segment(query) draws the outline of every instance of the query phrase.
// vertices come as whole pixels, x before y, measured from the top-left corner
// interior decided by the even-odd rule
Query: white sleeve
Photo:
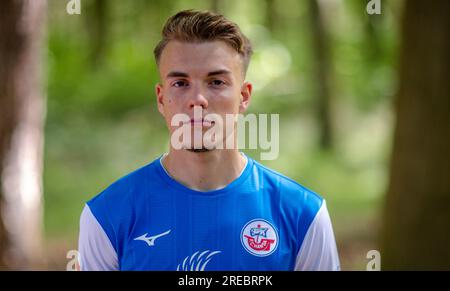
[[[323,203],[310,226],[304,239],[296,259],[295,271],[340,271],[340,263],[330,217],[326,207],[325,200]]]
[[[80,222],[79,245],[78,244],[80,269],[83,271],[112,271],[119,270],[117,254],[112,245],[111,242],[103,229],[87,205],[85,205],[81,215]]]

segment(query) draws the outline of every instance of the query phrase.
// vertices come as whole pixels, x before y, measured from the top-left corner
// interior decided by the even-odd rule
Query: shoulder
[[[133,195],[143,189],[148,187],[151,182],[155,180],[151,177],[156,174],[154,167],[154,163],[159,161],[158,159],[123,176],[115,181],[102,191],[91,199],[87,203],[91,209],[101,205],[111,207],[113,208],[116,205],[124,205],[121,203],[126,203],[133,199]]]
[[[254,162],[255,168],[257,175],[258,182],[263,189],[272,189],[271,193],[276,193],[277,197],[284,203],[288,205],[293,205],[302,206],[301,209],[305,211],[309,211],[316,214],[325,200],[320,195],[288,177],[255,161]]]
[[[154,168],[154,163],[159,161],[158,159],[122,177],[114,182],[86,203],[95,218],[105,231],[115,248],[116,246],[116,240],[118,233],[125,231],[127,227],[133,219],[133,210],[138,194],[152,187],[150,184],[157,180],[153,176],[157,174]]]
[[[255,162],[255,170],[260,184],[259,188],[267,195],[268,195],[272,205],[276,205],[274,212],[285,218],[284,220],[289,222],[291,227],[295,230],[300,243],[301,243],[312,223],[322,207],[324,206],[324,199],[318,194],[295,181],[280,173],[262,165],[259,163]]]

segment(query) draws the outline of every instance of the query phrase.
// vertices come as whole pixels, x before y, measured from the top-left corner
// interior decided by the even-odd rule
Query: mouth
[[[215,124],[215,123],[216,122],[205,119],[191,119],[189,123],[194,126],[211,126]]]

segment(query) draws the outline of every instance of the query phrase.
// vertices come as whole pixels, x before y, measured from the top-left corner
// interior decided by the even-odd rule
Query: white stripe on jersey
[[[105,232],[97,220],[92,213],[88,205],[85,205],[80,218],[79,250],[79,257],[80,267],[82,271],[110,271],[119,270],[118,260],[118,256]]]
[[[340,264],[335,239],[329,214],[326,207],[325,199],[322,205],[310,226],[304,239],[296,260],[295,271],[340,271]]]

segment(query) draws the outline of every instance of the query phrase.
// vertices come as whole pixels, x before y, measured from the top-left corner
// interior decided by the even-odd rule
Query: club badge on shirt
[[[259,219],[254,219],[245,224],[241,232],[241,242],[246,251],[253,255],[263,257],[268,256],[274,252],[278,246],[279,239],[277,230],[271,223],[264,219],[258,218]]]

